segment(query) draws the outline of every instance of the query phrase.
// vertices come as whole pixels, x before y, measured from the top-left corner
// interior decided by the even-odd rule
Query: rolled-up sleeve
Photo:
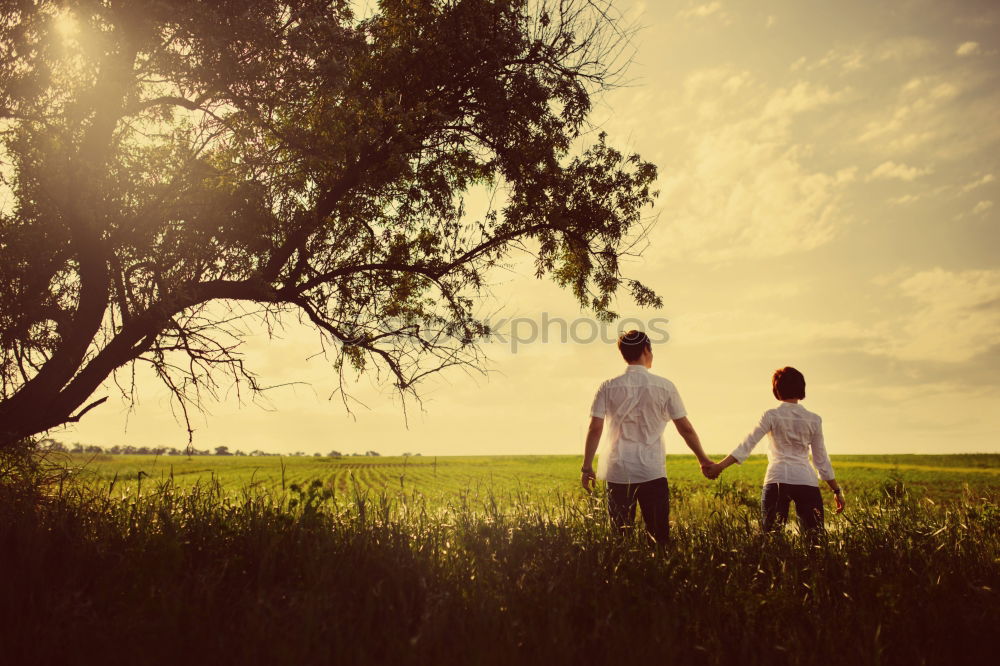
[[[605,418],[607,409],[606,384],[602,384],[599,388],[593,400],[590,412],[592,417]]]
[[[763,414],[758,425],[731,454],[736,461],[741,464],[747,459],[754,448],[765,435],[770,432],[772,425],[770,411]]]
[[[816,425],[816,429],[811,442],[812,460],[813,464],[817,471],[821,480],[826,481],[833,480],[835,477],[831,462],[827,453],[822,428],[822,422],[820,419]]]

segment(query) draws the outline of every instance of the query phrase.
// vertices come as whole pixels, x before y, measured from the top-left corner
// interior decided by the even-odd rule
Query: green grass
[[[636,535],[622,542],[610,531],[601,495],[588,497],[577,488],[578,457],[537,457],[368,459],[262,458],[101,458],[66,477],[51,469],[46,485],[21,483],[0,468],[0,554],[0,569],[8,574],[0,604],[0,645],[7,663],[233,663],[559,664],[641,659],[678,664],[885,664],[992,663],[994,649],[982,633],[1000,624],[1000,496],[999,457],[835,457],[838,476],[849,491],[850,508],[842,516],[828,516],[829,535],[817,544],[788,533],[762,536],[756,518],[763,459],[753,459],[715,483],[702,480],[692,458],[671,457],[666,464],[672,483],[673,542],[663,551],[652,550]]]
[[[231,492],[250,487],[279,493],[294,484],[301,486],[317,480],[337,494],[350,494],[359,490],[396,496],[417,494],[435,505],[463,493],[503,493],[522,492],[531,496],[550,498],[578,494],[580,456],[390,457],[191,457],[70,455],[63,459],[81,483],[114,484],[117,491],[127,493],[169,480],[180,489],[215,482]],[[977,493],[1000,487],[1000,455],[979,454],[975,455],[833,456],[833,463],[839,480],[848,493],[890,483],[902,483],[913,493],[941,500],[958,497],[968,488]],[[706,483],[693,456],[667,456],[666,471],[674,487],[700,486]],[[753,456],[742,465],[730,467],[721,479],[725,482],[751,487],[761,485],[767,462],[765,456]]]

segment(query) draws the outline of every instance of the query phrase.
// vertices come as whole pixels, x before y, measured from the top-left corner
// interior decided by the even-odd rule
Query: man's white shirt
[[[599,454],[597,473],[598,478],[614,483],[639,483],[665,477],[665,450],[662,433],[668,421],[685,417],[686,411],[674,384],[668,380],[652,373],[642,365],[629,365],[624,374],[602,383],[595,396],[591,409],[591,416],[605,419],[606,436]]]
[[[798,403],[784,403],[765,412],[758,425],[731,454],[739,463],[744,462],[756,445],[765,435],[769,436],[768,458],[769,462],[763,485],[779,483],[818,486],[817,472],[824,481],[836,478],[825,447],[820,416],[809,411]],[[812,466],[809,461],[810,451],[812,455]]]

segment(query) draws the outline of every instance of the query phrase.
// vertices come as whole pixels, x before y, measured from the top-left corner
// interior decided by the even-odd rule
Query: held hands
[[[711,480],[716,479],[724,469],[719,464],[707,459],[701,463],[702,472],[705,477]]]

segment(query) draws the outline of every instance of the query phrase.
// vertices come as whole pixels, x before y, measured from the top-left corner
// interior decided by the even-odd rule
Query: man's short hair
[[[775,397],[780,400],[791,399],[805,399],[805,380],[803,374],[793,367],[789,366],[776,370],[773,375],[772,380],[772,390]]]
[[[651,350],[651,342],[648,336],[644,332],[636,330],[631,330],[622,334],[618,339],[617,345],[623,357],[627,362],[632,363],[638,361],[646,349]]]

